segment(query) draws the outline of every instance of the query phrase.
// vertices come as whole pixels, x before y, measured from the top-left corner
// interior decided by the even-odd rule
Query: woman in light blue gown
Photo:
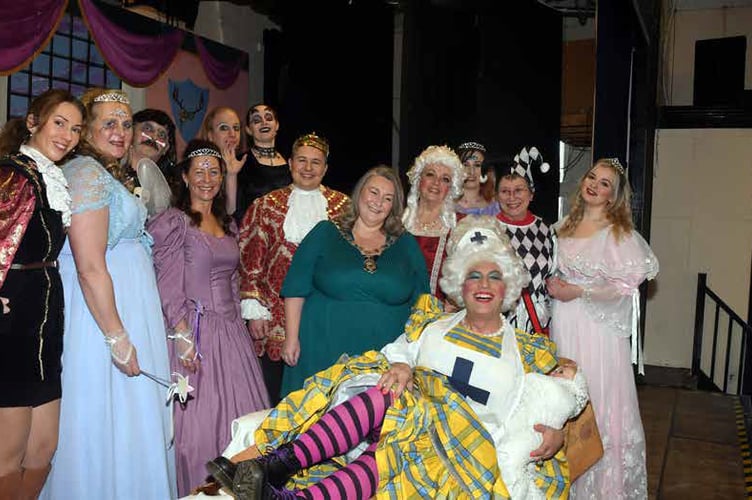
[[[73,216],[68,240],[59,258],[65,298],[65,327],[59,448],[54,459],[51,474],[42,495],[43,499],[118,499],[163,500],[176,498],[176,490],[170,407],[165,404],[165,389],[146,376],[145,372],[162,379],[170,378],[165,332],[150,251],[150,239],[144,228],[146,208],[129,190],[136,182],[132,172],[123,171],[119,163],[131,143],[132,121],[128,100],[121,91],[92,89],[81,98],[88,111],[89,120],[79,156],[64,165],[63,170],[71,191]]]

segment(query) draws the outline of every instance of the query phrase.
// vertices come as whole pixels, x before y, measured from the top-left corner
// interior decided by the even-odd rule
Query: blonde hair
[[[584,217],[585,203],[582,197],[582,187],[588,175],[596,168],[600,166],[608,167],[617,174],[617,182],[614,188],[616,192],[614,199],[610,202],[606,211],[606,218],[612,224],[614,236],[617,240],[633,230],[631,207],[631,188],[625,172],[615,166],[609,159],[600,158],[593,165],[583,176],[578,183],[578,187],[571,200],[571,208],[568,216],[559,229],[557,234],[562,237],[571,236]]]
[[[233,108],[225,106],[219,106],[214,108],[207,112],[201,125],[198,136],[199,139],[207,140],[211,141],[212,139],[208,136],[212,132],[214,119],[215,119],[216,115],[223,111],[230,111],[235,114],[240,124],[240,119],[238,114]],[[237,145],[240,147],[240,144]]]
[[[126,106],[132,118],[132,111],[126,93],[119,89],[91,88],[82,95],[81,101],[86,110],[87,118],[86,131],[82,136],[78,148],[78,155],[92,157],[97,161],[117,180],[132,193],[136,186],[135,174],[126,162],[122,162],[122,158],[115,158],[101,151],[93,145],[89,139],[91,125],[97,116],[96,111],[97,105],[109,102],[116,102]],[[108,100],[99,102],[95,100],[104,95],[118,96],[123,100]]]

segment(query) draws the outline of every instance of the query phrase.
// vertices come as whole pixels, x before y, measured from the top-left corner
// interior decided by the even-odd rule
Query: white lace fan
[[[147,158],[143,158],[137,164],[136,171],[141,187],[141,192],[140,196],[147,209],[149,218],[170,207],[171,190],[164,176],[157,165],[151,160]]]

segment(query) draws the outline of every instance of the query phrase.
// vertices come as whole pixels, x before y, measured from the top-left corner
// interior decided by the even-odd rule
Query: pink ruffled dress
[[[591,399],[604,446],[604,457],[571,485],[571,498],[647,499],[647,482],[644,432],[640,416],[632,366],[639,354],[637,327],[639,323],[639,286],[644,280],[654,278],[659,270],[658,260],[644,239],[635,230],[617,240],[610,226],[587,238],[559,238],[557,251],[558,271],[562,279],[585,288],[584,296],[567,302],[552,300],[551,334],[558,347],[558,355],[576,360],[584,372],[589,386]]]

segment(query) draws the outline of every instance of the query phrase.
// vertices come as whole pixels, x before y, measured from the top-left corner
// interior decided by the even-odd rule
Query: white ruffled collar
[[[45,185],[47,198],[51,208],[57,211],[61,212],[63,224],[66,227],[70,226],[71,218],[71,198],[68,188],[68,184],[63,174],[61,169],[39,151],[27,145],[21,145],[19,149],[21,153],[29,157],[35,162],[37,169],[42,175]]]
[[[283,228],[286,240],[295,244],[299,244],[308,233],[318,222],[328,219],[327,206],[327,202],[322,192],[321,188],[308,191],[293,186],[292,191],[288,199],[288,210],[283,224]]]

